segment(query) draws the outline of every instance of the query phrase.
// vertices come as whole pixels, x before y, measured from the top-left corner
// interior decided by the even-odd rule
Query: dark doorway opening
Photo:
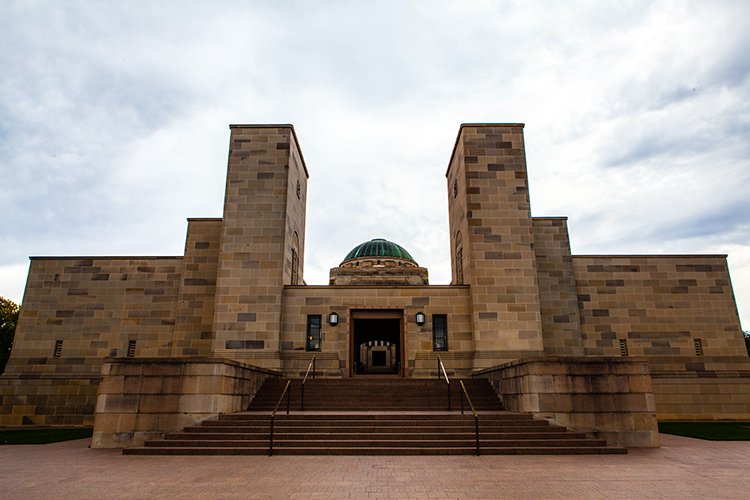
[[[387,375],[401,374],[401,318],[353,318],[353,370],[355,374],[370,375],[380,374]]]

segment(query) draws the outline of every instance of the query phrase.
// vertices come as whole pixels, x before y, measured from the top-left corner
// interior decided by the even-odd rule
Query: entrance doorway
[[[350,345],[351,372],[352,376],[361,375],[400,375],[402,371],[403,350],[402,345],[402,310],[389,310],[385,311],[352,311],[352,328]]]

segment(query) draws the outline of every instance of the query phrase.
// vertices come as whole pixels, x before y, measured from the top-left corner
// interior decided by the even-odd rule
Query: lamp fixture
[[[331,312],[328,317],[328,321],[331,326],[335,326],[338,324],[339,318],[337,313],[335,312]]]
[[[426,320],[425,315],[423,312],[418,312],[416,315],[416,323],[420,326],[424,325]]]

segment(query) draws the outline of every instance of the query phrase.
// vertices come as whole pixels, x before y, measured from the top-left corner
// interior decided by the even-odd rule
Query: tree
[[[18,305],[7,299],[0,297],[0,374],[3,373],[7,362],[10,356],[15,331],[19,316],[20,309]]]

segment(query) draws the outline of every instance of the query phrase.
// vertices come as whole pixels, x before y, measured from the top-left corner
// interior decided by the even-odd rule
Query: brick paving
[[[629,455],[597,456],[500,456],[303,457],[291,456],[257,457],[152,457],[124,456],[115,449],[88,449],[88,440],[32,446],[0,446],[0,498],[18,499],[61,498],[293,498],[423,498],[436,499],[503,498],[748,498],[750,494],[750,442],[710,442],[661,434],[662,448],[631,450]]]

